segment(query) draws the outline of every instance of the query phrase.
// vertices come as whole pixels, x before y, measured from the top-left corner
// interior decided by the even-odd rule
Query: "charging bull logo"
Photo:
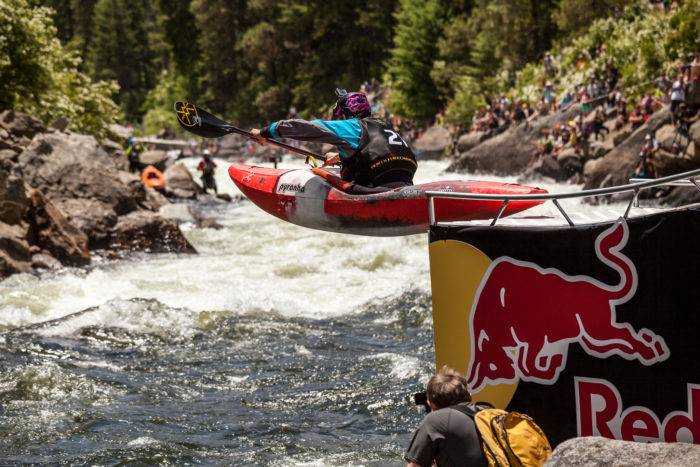
[[[515,383],[517,379],[544,384],[554,384],[565,367],[569,346],[576,342],[590,355],[600,358],[616,355],[628,360],[637,360],[647,366],[667,359],[670,353],[663,338],[648,329],[634,330],[630,324],[617,322],[615,307],[626,302],[634,296],[637,286],[637,274],[633,263],[621,251],[626,244],[629,236],[627,224],[622,220],[597,236],[594,249],[599,260],[620,274],[619,284],[608,285],[588,276],[570,276],[556,269],[544,269],[533,263],[516,260],[506,256],[498,258],[489,265],[477,290],[470,314],[471,347],[468,380],[472,391],[477,392],[490,384]]]

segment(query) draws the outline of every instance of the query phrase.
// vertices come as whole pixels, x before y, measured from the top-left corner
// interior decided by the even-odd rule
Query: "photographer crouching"
[[[429,411],[414,434],[405,456],[408,467],[453,466],[487,466],[487,462],[482,450],[480,437],[474,422],[475,408],[471,401],[466,378],[453,369],[446,366],[431,377],[427,385],[427,391],[416,396],[416,403],[425,405]],[[419,400],[422,394],[426,394],[424,400]]]

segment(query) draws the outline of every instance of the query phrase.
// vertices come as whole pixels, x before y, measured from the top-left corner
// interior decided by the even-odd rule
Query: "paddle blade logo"
[[[176,105],[176,109],[177,117],[179,121],[183,126],[188,127],[193,127],[196,125],[201,125],[201,119],[198,114],[197,109],[193,104],[187,103],[178,102]]]
[[[617,284],[609,285],[585,275],[571,276],[553,268],[545,269],[534,263],[521,261],[505,256],[499,257],[489,265],[476,292],[470,316],[471,347],[468,377],[470,389],[476,393],[488,385],[511,384],[519,380],[551,385],[555,383],[566,365],[569,346],[577,342],[588,355],[600,358],[616,355],[628,360],[636,360],[647,366],[667,359],[670,353],[663,338],[648,329],[635,330],[629,323],[617,322],[616,306],[627,302],[635,295],[637,287],[637,271],[630,259],[620,252],[627,242],[629,234],[626,222],[622,220],[600,234],[595,241],[595,252],[599,260],[616,271],[620,278]]]

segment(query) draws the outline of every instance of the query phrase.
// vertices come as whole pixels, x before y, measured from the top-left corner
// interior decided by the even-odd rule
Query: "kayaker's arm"
[[[311,121],[296,119],[291,119],[274,122],[260,131],[260,137],[270,139],[287,138],[302,141],[332,144],[337,147],[342,157],[352,157],[358,148],[362,131],[359,121],[355,119],[323,121],[318,119]]]

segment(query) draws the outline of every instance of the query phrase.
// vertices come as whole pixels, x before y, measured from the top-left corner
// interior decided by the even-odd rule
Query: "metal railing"
[[[571,193],[560,193],[556,194],[550,193],[515,195],[497,194],[462,193],[435,191],[426,191],[429,203],[429,222],[431,226],[437,225],[435,213],[435,199],[439,198],[502,201],[500,208],[490,225],[495,225],[511,201],[552,201],[570,226],[575,225],[558,200],[566,199],[610,195],[620,193],[633,192],[634,196],[628,204],[623,217],[627,218],[632,207],[637,202],[640,191],[646,189],[662,186],[694,186],[700,191],[700,183],[695,179],[700,176],[700,169],[690,171],[657,179],[631,179],[629,184],[612,187],[594,189]]]

